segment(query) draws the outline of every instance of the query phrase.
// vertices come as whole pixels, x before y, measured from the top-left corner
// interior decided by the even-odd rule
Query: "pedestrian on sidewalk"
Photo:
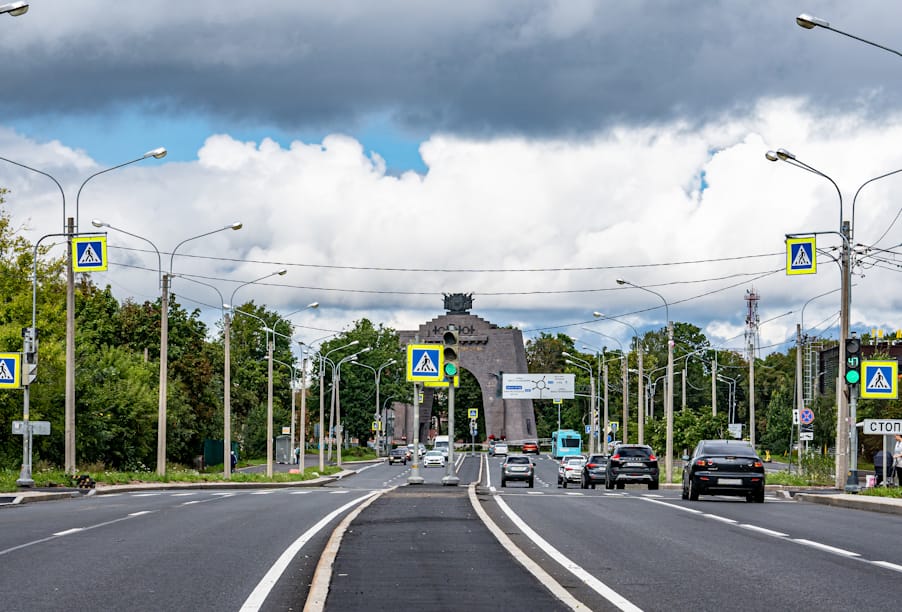
[[[874,454],[873,460],[876,478],[875,479],[875,486],[879,486],[883,482],[885,473],[888,481],[893,479],[894,465],[893,457],[890,452],[886,450],[881,450]]]
[[[895,467],[896,486],[902,485],[902,434],[896,434],[895,437],[896,442],[894,447],[893,454]]]

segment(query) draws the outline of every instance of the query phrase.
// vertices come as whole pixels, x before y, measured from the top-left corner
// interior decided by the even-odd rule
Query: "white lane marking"
[[[791,539],[795,542],[834,554],[849,557],[858,557],[861,556],[857,553],[843,549],[838,548],[812,541],[805,539]]]
[[[380,463],[374,463],[370,465],[368,465],[356,471],[358,474],[363,472],[374,467],[376,467],[385,464],[382,462],[378,462]]]
[[[747,529],[766,535],[783,538],[787,538],[788,534],[764,528],[749,524],[740,524],[739,526],[745,529]]]
[[[520,518],[499,496],[494,496],[496,503],[512,522],[546,554],[570,572],[590,588],[621,610],[641,612],[641,609],[632,603],[553,547]]]
[[[572,496],[581,496],[585,495],[583,493],[575,492],[565,492],[565,495]]]
[[[544,495],[545,493],[541,491],[527,491],[527,494],[530,495]]]
[[[251,493],[251,495],[268,495],[274,492],[274,490],[263,490],[261,491],[256,491]]]
[[[659,494],[640,494],[644,497],[651,498],[662,498],[665,497]]]
[[[235,493],[227,492],[215,492],[210,495],[222,497],[230,497],[235,495]]]
[[[346,494],[350,492],[347,490],[337,490],[329,492],[334,495]]]
[[[161,493],[138,493],[131,495],[134,497],[144,497],[157,496],[161,495]]]
[[[292,495],[305,495],[310,493],[310,491],[293,491],[289,493]]]
[[[200,500],[194,500],[190,501],[184,502],[180,505],[183,506],[184,506],[202,503],[204,503]]]
[[[700,511],[695,509],[689,508],[675,504],[645,497],[638,498],[648,502],[669,507],[675,509],[694,514],[704,514]]]
[[[83,528],[73,528],[71,529],[66,530],[59,532],[53,533],[54,536],[63,536],[83,531],[85,529]]]
[[[128,514],[128,516],[134,517],[152,513],[154,511],[150,511],[146,510],[144,511],[140,511]]]
[[[260,609],[270,592],[293,559],[305,544],[336,517],[348,509],[372,496],[377,493],[370,493],[349,502],[328,514],[299,537],[286,549],[264,576],[240,608],[241,612],[254,612]]]
[[[487,514],[476,497],[475,490],[475,484],[471,484],[468,488],[468,494],[472,507],[488,529],[513,558],[538,579],[551,593],[572,610],[579,610],[586,609],[584,605],[576,599],[561,585],[543,569],[513,543],[507,535]]]
[[[890,562],[882,561],[873,561],[872,563],[881,567],[902,573],[902,566]]]
[[[712,514],[703,514],[704,517],[730,524],[736,524],[738,521],[729,518],[716,515]]]
[[[176,493],[172,494],[173,497],[192,496],[196,494],[196,492],[186,492],[184,493]]]

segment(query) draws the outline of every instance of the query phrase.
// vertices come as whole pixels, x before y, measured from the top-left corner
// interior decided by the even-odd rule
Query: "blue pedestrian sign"
[[[860,397],[867,399],[898,399],[898,361],[861,361],[861,367],[862,378],[860,392]]]
[[[429,382],[442,381],[443,360],[442,353],[443,346],[438,344],[425,344],[419,345],[409,344],[407,348],[407,358],[406,381],[411,382]]]
[[[786,275],[816,274],[816,236],[812,236],[801,238],[786,238],[786,253],[787,257],[786,270]]]
[[[21,385],[21,353],[0,353],[0,389],[9,388],[19,388]]]
[[[72,241],[72,267],[74,272],[82,272],[105,271],[108,269],[106,236],[73,237]]]

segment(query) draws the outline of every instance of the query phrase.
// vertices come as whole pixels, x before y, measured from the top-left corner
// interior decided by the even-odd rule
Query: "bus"
[[[554,459],[558,459],[569,456],[582,455],[582,437],[577,431],[569,429],[563,429],[552,432],[551,439],[551,454]]]

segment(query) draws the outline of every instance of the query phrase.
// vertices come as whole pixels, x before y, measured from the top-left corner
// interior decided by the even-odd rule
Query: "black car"
[[[389,466],[397,462],[406,465],[408,458],[408,452],[406,448],[395,448],[390,451],[388,456],[388,460]]]
[[[615,485],[619,489],[623,489],[626,484],[647,484],[649,490],[659,489],[659,471],[658,460],[650,446],[635,444],[621,444],[614,449],[607,463],[605,485],[606,489],[613,489]]]
[[[535,466],[530,459],[530,458],[524,455],[511,455],[506,457],[501,467],[501,477],[500,481],[501,487],[506,487],[507,482],[512,481],[525,481],[530,489],[534,487]]]
[[[754,448],[747,442],[739,440],[702,440],[695,448],[691,456],[684,456],[684,464],[682,478],[682,498],[697,501],[700,495],[730,495],[745,496],[747,502],[763,503],[765,495],[765,472],[763,463]]]
[[[605,484],[606,478],[606,470],[609,457],[603,454],[589,455],[586,463],[583,468],[581,483],[581,488],[595,488],[597,484]]]

